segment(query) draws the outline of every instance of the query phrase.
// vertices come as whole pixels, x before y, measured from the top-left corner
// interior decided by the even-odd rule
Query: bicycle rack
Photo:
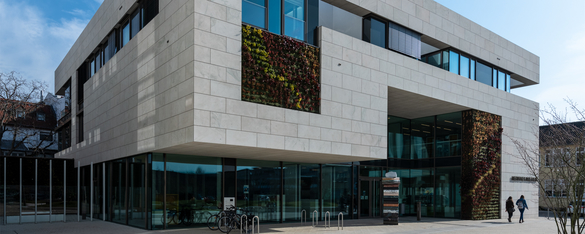
[[[314,228],[317,224],[318,226],[318,214],[317,210],[314,210],[312,214],[312,225]]]
[[[341,211],[338,215],[338,231],[340,227],[340,222],[339,222],[341,218],[341,230],[343,230],[343,225],[344,227],[343,220],[343,214]]]
[[[305,209],[304,208],[301,212],[301,218],[300,216],[301,221],[301,225],[303,225],[303,216],[304,218],[304,222],[306,226],[306,213],[307,213]],[[304,217],[303,215],[304,213]]]
[[[259,218],[258,216],[254,216],[252,219],[252,234],[254,234],[255,224],[254,220],[257,220],[258,226],[257,231],[258,229],[258,233],[260,233],[260,227]]]
[[[245,215],[241,215],[240,222],[240,234],[242,234],[243,227],[249,227],[248,226],[248,222],[247,215],[243,214]],[[244,223],[243,222],[245,216],[246,225],[244,226],[243,225]]]
[[[330,225],[331,219],[330,221],[331,216],[329,211],[327,211],[324,217],[325,225],[324,224],[325,228],[330,228],[331,224]],[[329,221],[329,222],[326,221],[330,220]]]

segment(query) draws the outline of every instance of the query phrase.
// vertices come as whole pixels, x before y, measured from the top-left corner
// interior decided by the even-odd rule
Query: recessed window
[[[37,113],[37,120],[40,121],[45,121],[45,113]]]
[[[265,0],[242,0],[242,21],[262,28],[266,28],[265,26],[266,16],[265,12],[266,8],[266,4]]]
[[[370,43],[381,47],[386,48],[386,23],[374,18],[368,17],[370,18],[364,18],[363,25],[363,29],[364,31],[363,36],[363,40]]]
[[[39,136],[41,141],[53,141],[53,135],[50,133],[45,132],[41,132]]]
[[[305,38],[305,29],[307,24],[306,5],[306,0],[242,0],[242,22],[259,28],[266,29],[271,32],[277,34],[283,34],[299,40],[303,40],[307,39],[308,43],[312,43],[312,38]],[[309,16],[313,16],[318,17],[318,10],[308,8]],[[310,30],[306,33],[310,35],[312,31]],[[318,18],[312,21],[317,22]]]

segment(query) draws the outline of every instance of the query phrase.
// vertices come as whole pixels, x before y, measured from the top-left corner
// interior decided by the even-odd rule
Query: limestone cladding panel
[[[538,117],[539,104],[537,103],[466,78],[388,50],[359,40],[354,40],[349,36],[321,26],[323,45],[328,43],[334,45],[322,49],[322,56],[324,61],[333,61],[337,48],[370,46],[366,53],[385,55],[376,57],[384,64],[394,68],[385,73],[382,66],[378,70],[346,60],[340,60],[331,64],[332,71],[324,70],[323,74],[331,77],[323,77],[322,82],[324,87],[331,86],[332,94],[330,99],[322,98],[328,102],[338,102],[342,104],[342,118],[333,118],[332,125],[336,127],[347,127],[341,131],[341,138],[343,143],[360,144],[360,147],[368,146],[386,147],[385,139],[376,137],[384,134],[387,125],[385,115],[390,114],[385,110],[380,110],[374,106],[381,105],[387,106],[387,93],[370,92],[368,87],[366,93],[344,88],[343,84],[347,79],[342,70],[349,67],[371,74],[383,74],[375,77],[386,77],[384,81],[373,82],[374,75],[369,77],[368,82],[372,82],[380,86],[389,87],[416,93],[422,96],[430,97],[469,108],[487,112],[502,116],[502,121],[504,132],[502,150],[502,203],[509,195],[519,197],[518,191],[525,193],[538,194],[537,188],[513,182],[508,179],[512,176],[530,176],[516,157],[517,152],[510,138],[522,140],[533,143],[537,143]],[[366,101],[358,101],[359,105],[346,105],[357,101],[348,98],[348,96],[371,100],[368,107]],[[378,119],[369,112],[381,111],[384,115]],[[354,154],[364,153],[365,149],[351,148]],[[532,217],[536,217],[536,211],[529,210],[527,214]],[[354,45],[356,42],[365,45]],[[375,104],[378,99],[381,104]],[[352,76],[351,79],[359,79]]]
[[[343,66],[345,70],[342,78],[339,71],[323,68],[321,74],[323,90],[320,115],[241,101],[241,1],[217,1],[196,1],[195,12],[195,45],[196,45],[194,110],[208,118],[207,112],[211,112],[211,121],[195,121],[195,126],[214,128],[216,137],[203,136],[212,130],[194,131],[194,139],[198,142],[246,146],[271,149],[279,149],[335,155],[355,156],[382,159],[386,157],[386,131],[378,129],[385,129],[386,109],[386,79],[378,77],[374,79],[361,71],[370,71],[361,65],[353,75],[351,63]],[[370,62],[379,59],[370,56],[364,57],[361,51],[367,51],[372,47],[367,43],[353,43],[353,39],[349,38],[341,42],[345,47],[328,42],[333,48],[324,50],[336,53],[335,58],[338,62],[349,60],[359,65],[364,61]],[[352,132],[360,135],[351,144],[343,141],[342,131]],[[330,66],[332,62],[327,62],[323,67]],[[332,96],[343,98],[344,102]],[[329,56],[323,57],[330,61]]]
[[[234,117],[225,113],[225,108],[219,113],[212,112],[193,111],[195,82],[194,75],[194,59],[195,55],[194,38],[195,19],[194,8],[195,1],[175,1],[161,0],[159,6],[159,14],[134,37],[84,84],[84,141],[77,143],[76,136],[78,125],[78,118],[74,118],[72,129],[72,148],[61,152],[58,157],[75,157],[82,165],[156,150],[193,141],[194,125],[196,121],[209,127],[217,125],[231,129],[240,127],[239,116]],[[135,1],[105,1],[57,70],[55,82],[60,83],[62,78],[72,77],[72,103],[77,103],[77,91],[76,70],[80,64],[123,16],[117,11],[126,12]],[[210,84],[210,90],[226,89],[230,90],[230,86]],[[78,110],[74,104],[73,116],[77,116]],[[194,120],[196,115],[207,117]]]
[[[535,83],[539,83],[539,71],[540,61],[539,57],[502,37],[432,0],[363,0],[359,1],[339,0],[323,0],[329,3],[359,15],[364,15],[368,13],[374,13],[444,43],[512,72]],[[356,50],[368,55],[370,51],[357,49],[361,47],[349,47],[349,41],[345,41],[346,44],[334,43],[345,47],[331,55],[332,58],[341,59],[348,57]],[[324,42],[323,48],[327,49],[336,46]],[[353,62],[360,59],[359,57],[352,57]],[[334,38],[333,42],[339,42],[338,38]]]

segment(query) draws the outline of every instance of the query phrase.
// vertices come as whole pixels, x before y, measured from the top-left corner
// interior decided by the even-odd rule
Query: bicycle
[[[250,214],[246,209],[240,209],[233,207],[226,212],[224,216],[219,219],[218,224],[218,228],[221,232],[228,233],[234,229],[238,229],[242,228],[242,232],[243,231],[247,233],[251,224],[253,220],[254,215]],[[247,219],[247,225],[241,225],[243,224],[241,220],[242,216],[236,212],[239,210],[246,215]]]
[[[177,212],[176,210],[168,210],[166,216],[166,224],[170,224],[172,223],[176,224],[180,224],[181,222],[178,217]],[[161,223],[165,224],[165,216],[161,216]]]

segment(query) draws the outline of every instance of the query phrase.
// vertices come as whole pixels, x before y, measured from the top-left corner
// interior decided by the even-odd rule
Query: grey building
[[[81,175],[80,211],[83,215],[148,229],[182,227],[188,223],[203,223],[224,204],[224,198],[233,198],[236,206],[248,209],[264,222],[298,221],[305,212],[341,214],[346,218],[381,217],[386,209],[382,205],[381,176],[388,171],[396,171],[401,178],[399,202],[405,215],[415,214],[414,203],[422,202],[424,216],[475,219],[501,218],[506,196],[538,196],[537,188],[529,184],[510,181],[511,176],[528,176],[513,156],[515,149],[509,137],[536,142],[533,131],[538,125],[538,103],[510,93],[510,89],[539,84],[539,57],[434,1],[426,0],[380,1],[334,0],[105,0],[54,73],[57,94],[71,93],[71,119],[61,123],[61,136],[69,140],[55,157],[74,158]],[[174,217],[186,212],[194,218],[185,222]],[[528,210],[525,216],[535,217],[538,210]]]

